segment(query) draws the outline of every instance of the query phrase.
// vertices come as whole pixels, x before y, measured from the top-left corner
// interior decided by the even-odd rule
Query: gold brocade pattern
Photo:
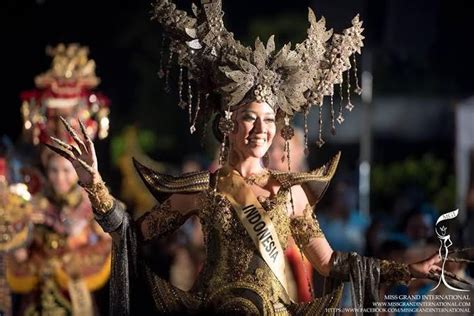
[[[408,268],[407,264],[400,263],[392,261],[385,260],[381,260],[380,265],[380,276],[382,282],[393,283],[399,283],[403,284],[408,285],[411,279],[411,274]]]
[[[307,205],[304,211],[302,216],[296,216],[291,219],[291,228],[292,234],[297,244],[300,248],[304,248],[308,244],[312,238],[319,238],[324,237],[323,231],[321,229],[319,223],[317,219],[312,217],[313,211],[311,206]]]
[[[113,208],[113,199],[103,181],[93,182],[91,185],[86,185],[79,183],[84,189],[88,194],[90,201],[92,205],[97,212],[106,213]]]
[[[264,301],[274,303],[278,302],[283,290],[280,284],[268,266],[258,254],[254,244],[237,217],[229,202],[225,197],[218,193],[209,192],[205,206],[199,215],[203,227],[204,239],[207,246],[207,261],[195,286],[196,292],[209,293],[208,298],[212,300],[216,292],[220,292],[223,286],[237,282],[247,288],[251,285],[255,285],[262,290]],[[287,215],[286,204],[288,197],[288,190],[281,190],[274,198],[268,199],[262,204],[270,216],[280,239],[281,245],[285,250],[290,232],[290,221]]]
[[[170,200],[166,200],[166,201],[152,209],[153,210],[144,215],[140,225],[141,227],[142,236],[144,240],[150,240],[156,237],[164,237],[172,233],[178,229],[186,220],[189,216],[184,215],[177,211],[170,211],[171,205]]]
[[[193,297],[199,305],[198,309],[225,312],[235,311],[241,313],[264,315],[296,315],[293,311],[298,304],[283,304],[284,289],[270,268],[261,256],[254,243],[239,218],[230,201],[226,198],[224,188],[214,190],[212,177],[207,173],[186,174],[181,177],[170,177],[155,173],[150,169],[135,162],[138,171],[154,195],[163,204],[142,218],[139,223],[145,239],[155,237],[157,233],[170,232],[177,229],[186,218],[167,204],[166,199],[174,193],[183,194],[197,194],[199,208],[196,214],[201,222],[206,253],[206,261],[191,291],[182,294],[167,283],[150,276],[148,278],[153,285],[155,302],[160,310],[177,310]],[[291,212],[290,199],[290,189],[292,185],[301,185],[311,181],[316,185],[308,187],[318,201],[335,169],[331,164],[337,164],[339,154],[325,168],[319,169],[317,173],[298,174],[284,176],[281,172],[270,171],[270,176],[281,183],[280,189],[273,197],[256,197],[272,221],[283,250],[287,247],[288,237],[293,233],[303,234],[302,229],[310,226],[312,235],[318,232],[317,225],[311,217],[311,207],[306,210],[307,216],[291,220],[289,216]],[[317,300],[298,309],[303,316],[308,311],[318,310],[323,303],[325,307],[335,306],[340,296],[332,294],[323,301]],[[192,178],[199,180],[193,184]]]
[[[41,287],[41,291],[40,298],[41,302],[40,307],[34,304],[29,306],[25,311],[25,316],[37,316],[41,315],[56,316],[63,316],[72,315],[72,307],[70,303],[64,296],[53,280],[47,277]]]

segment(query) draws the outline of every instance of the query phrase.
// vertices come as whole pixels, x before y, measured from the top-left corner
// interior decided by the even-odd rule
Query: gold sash
[[[261,256],[270,268],[284,289],[282,298],[284,302],[288,304],[291,300],[288,294],[288,286],[286,281],[284,252],[279,241],[278,235],[271,220],[259,202],[251,189],[245,182],[242,177],[229,167],[225,167],[220,170],[218,189],[224,196],[229,200],[243,225],[257,248]]]

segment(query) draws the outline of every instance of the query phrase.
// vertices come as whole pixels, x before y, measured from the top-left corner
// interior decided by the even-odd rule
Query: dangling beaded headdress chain
[[[322,138],[322,110],[324,96],[330,96],[331,132],[335,133],[335,120],[340,124],[344,121],[342,102],[336,119],[333,101],[334,86],[339,85],[342,99],[343,75],[346,71],[348,102],[345,109],[351,111],[353,107],[350,100],[350,82],[351,56],[355,71],[356,93],[360,94],[361,90],[358,84],[355,54],[360,52],[363,45],[362,24],[358,16],[353,18],[351,27],[344,30],[342,34],[333,34],[332,30],[326,30],[324,18],[317,20],[313,11],[309,9],[309,25],[307,38],[293,48],[290,42],[277,51],[275,46],[274,37],[270,37],[265,46],[257,37],[254,48],[243,46],[224,26],[221,0],[201,0],[201,6],[192,5],[193,16],[189,16],[185,11],[176,9],[176,5],[169,0],[156,0],[153,18],[163,26],[165,33],[163,44],[169,41],[169,55],[161,54],[160,76],[164,78],[168,88],[171,65],[174,58],[179,66],[179,106],[183,108],[188,107],[191,134],[196,130],[196,123],[202,116],[206,123],[214,113],[225,113],[221,120],[219,127],[225,138],[234,126],[230,119],[231,111],[238,105],[254,101],[265,101],[277,112],[285,117],[285,125],[281,130],[283,138],[288,141],[294,135],[290,122],[295,113],[302,112],[305,119],[305,140],[307,140],[307,117],[311,106],[319,107],[319,135],[317,143],[321,147],[324,142]],[[221,102],[217,102],[210,96],[217,93],[220,97]],[[187,78],[187,87],[184,86],[184,71]],[[187,98],[182,97],[186,90]]]

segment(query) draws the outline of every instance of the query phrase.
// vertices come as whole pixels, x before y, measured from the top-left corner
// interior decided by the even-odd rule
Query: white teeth
[[[252,138],[254,139],[250,139],[250,142],[254,144],[260,145],[264,145],[266,143],[266,139]]]

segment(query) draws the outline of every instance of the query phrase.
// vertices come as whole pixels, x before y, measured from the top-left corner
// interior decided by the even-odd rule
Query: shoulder
[[[209,189],[210,179],[210,173],[207,171],[202,171],[183,174],[179,176],[175,176],[169,175],[155,171],[154,170],[143,165],[135,159],[133,161],[135,168],[150,192],[160,203],[167,199],[170,196],[174,194],[181,194],[198,193]]]
[[[335,156],[334,156],[325,164],[321,167],[309,172],[294,172],[272,171],[272,176],[278,180],[283,188],[292,188],[292,193],[299,195],[304,193],[305,196],[311,205],[315,205],[323,196],[329,184],[337,169],[341,154],[339,151]]]

